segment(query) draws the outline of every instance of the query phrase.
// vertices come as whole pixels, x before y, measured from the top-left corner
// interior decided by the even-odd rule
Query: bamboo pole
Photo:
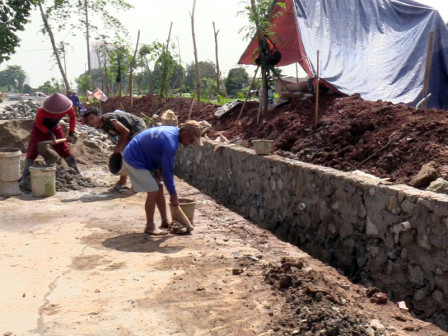
[[[429,37],[429,42],[428,44],[427,55],[425,73],[424,82],[423,95],[422,99],[426,97],[428,94],[429,86],[430,74],[432,62],[433,47],[434,41],[434,31],[431,31]],[[421,104],[423,109],[427,107],[427,100],[426,100]]]
[[[249,96],[257,75],[258,71],[260,67],[261,66],[257,66],[254,76],[251,83],[247,94],[244,102],[237,119],[235,123],[235,127],[237,126],[247,102]]]
[[[319,49],[317,52],[317,71],[315,80],[316,92],[316,99],[315,110],[315,114],[314,127],[317,128],[318,118],[319,99]]]
[[[160,89],[160,96],[163,97],[165,93],[165,91],[168,91],[166,86],[170,87],[169,86],[169,79],[168,81],[166,77],[167,75],[167,64],[166,55],[168,55],[169,49],[169,45],[171,34],[173,23],[174,22],[171,22],[165,50],[163,52],[165,55],[163,65]]]

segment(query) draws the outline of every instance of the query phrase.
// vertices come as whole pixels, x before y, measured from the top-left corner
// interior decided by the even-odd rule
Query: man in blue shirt
[[[73,106],[78,117],[80,116],[80,103],[81,105],[79,98],[74,90],[68,97],[72,102],[73,104]]]
[[[174,160],[179,144],[186,146],[196,143],[202,146],[201,133],[201,126],[197,121],[189,120],[184,123],[180,128],[173,126],[163,126],[150,128],[135,136],[127,146],[123,154],[123,162],[131,181],[133,188],[136,192],[147,192],[147,196],[145,205],[146,221],[145,233],[157,235],[154,220],[155,205],[157,204],[162,218],[166,218],[166,207],[161,176],[170,195],[170,202],[173,206],[177,206],[179,202],[174,182]]]

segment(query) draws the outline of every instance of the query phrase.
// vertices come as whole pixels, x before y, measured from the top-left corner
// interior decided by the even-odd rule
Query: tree
[[[76,1],[68,0],[46,0],[47,7],[43,8],[43,0],[35,0],[38,2],[44,24],[42,31],[50,36],[53,52],[58,64],[63,79],[68,89],[68,82],[60,61],[60,55],[65,50],[66,42],[56,43],[52,33],[53,30],[63,31],[69,28],[73,32],[80,32],[85,33],[88,50],[88,67],[90,73],[90,34],[97,32],[98,27],[94,26],[89,23],[89,13],[95,13],[95,17],[102,21],[107,28],[105,31],[107,35],[102,35],[103,39],[112,35],[117,41],[120,40],[122,35],[127,35],[127,31],[118,18],[110,13],[118,13],[133,7],[124,0],[112,0],[108,1],[100,0],[80,0]],[[67,26],[70,21],[71,25]]]
[[[62,90],[62,86],[55,78],[51,78],[51,80],[49,81],[47,81],[42,85],[37,88],[37,92],[38,91],[42,92],[48,95],[50,95],[54,93],[60,93]]]
[[[215,66],[213,62],[209,61],[199,61],[198,66],[200,71],[201,77],[200,76],[201,87],[204,87],[208,79],[215,79],[216,75],[215,74]],[[185,86],[192,91],[195,89],[196,73],[196,66],[194,62],[191,63],[186,66]]]
[[[237,92],[242,90],[242,89],[248,85],[249,81],[249,77],[246,70],[241,67],[237,67],[239,68],[234,68],[230,70],[227,77],[225,81],[226,88],[229,95],[234,97],[237,93]]]
[[[10,55],[14,53],[15,48],[19,46],[20,39],[16,36],[18,31],[23,31],[27,22],[29,21],[30,12],[36,1],[3,0],[0,4],[0,63],[10,59]]]
[[[11,90],[18,91],[22,91],[24,82],[26,77],[26,75],[21,66],[13,65],[9,65],[6,69],[0,72],[0,86],[7,86]]]
[[[267,111],[268,103],[268,82],[272,81],[272,76],[279,76],[274,67],[276,63],[275,60],[273,47],[276,36],[272,29],[271,19],[277,16],[282,15],[281,8],[285,8],[285,3],[280,0],[250,0],[250,5],[247,5],[242,13],[247,15],[249,20],[249,26],[242,29],[247,31],[246,38],[253,38],[254,35],[258,42],[258,56],[255,62],[261,67],[262,79],[262,90],[261,105],[263,112],[260,108],[257,118],[258,123],[260,111],[264,113]]]

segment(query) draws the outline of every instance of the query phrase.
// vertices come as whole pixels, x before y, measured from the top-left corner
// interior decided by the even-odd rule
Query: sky
[[[247,18],[243,15],[237,15],[238,11],[242,10],[247,0],[196,0],[194,17],[196,41],[199,61],[211,61],[215,64],[215,43],[212,22],[215,22],[216,29],[219,30],[218,39],[220,69],[224,77],[231,68],[238,66],[237,62],[249,43],[239,31],[243,27],[247,26]],[[115,14],[129,31],[130,44],[134,49],[139,29],[140,31],[140,43],[150,44],[154,41],[165,42],[168,36],[170,25],[173,21],[171,39],[175,42],[179,41],[181,58],[184,66],[194,61],[190,13],[192,12],[193,0],[175,0],[165,1],[143,0],[126,0],[135,7],[128,11]],[[31,17],[31,22],[26,25],[25,31],[19,33],[21,44],[9,61],[0,64],[0,70],[4,69],[9,65],[20,65],[29,77],[29,83],[34,89],[52,77],[57,79],[61,78],[59,70],[52,57],[51,45],[49,39],[40,33],[41,19],[38,11],[34,11]],[[71,45],[66,54],[66,64],[67,74],[72,87],[75,83],[75,78],[87,70],[87,46],[82,32],[73,37],[69,28],[59,32],[55,32],[56,41],[67,40]],[[422,3],[437,9],[445,22],[448,22],[448,1],[440,0],[418,0]],[[296,76],[296,65],[291,65],[282,69],[285,74]],[[245,66],[251,77],[255,69],[255,66]],[[90,19],[95,23],[100,23],[99,19],[92,14]],[[304,76],[304,72],[300,69],[299,76]]]

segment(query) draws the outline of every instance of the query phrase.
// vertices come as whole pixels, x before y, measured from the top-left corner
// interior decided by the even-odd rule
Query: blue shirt
[[[144,169],[152,171],[157,169],[161,169],[164,181],[167,189],[171,195],[175,195],[176,191],[174,183],[174,162],[179,143],[179,131],[177,127],[173,126],[162,126],[150,128],[136,135],[126,147],[123,154],[123,159],[135,169]]]
[[[67,97],[72,101],[74,107],[75,106],[79,106],[80,104],[79,97],[76,95],[71,95]]]

